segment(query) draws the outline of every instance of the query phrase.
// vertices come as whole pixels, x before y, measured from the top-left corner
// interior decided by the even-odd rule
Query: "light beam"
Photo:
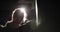
[[[38,22],[38,9],[37,4],[37,0],[35,0],[35,4],[36,14],[36,24],[37,26],[41,23]]]

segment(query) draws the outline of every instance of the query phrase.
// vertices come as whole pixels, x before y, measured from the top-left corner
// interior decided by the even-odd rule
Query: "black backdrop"
[[[57,7],[59,7],[59,6],[57,6],[59,1],[55,1],[55,0],[38,0],[38,10],[39,10],[39,17],[41,17],[42,18],[42,23],[39,26],[38,30],[37,30],[38,32],[57,32],[58,29],[57,29],[57,26],[59,26],[58,24],[56,24],[58,22],[58,8]],[[12,4],[16,3],[17,0],[0,0],[0,24],[3,24],[3,21],[6,21],[6,19],[10,18],[8,16],[9,14],[11,14],[11,11],[7,11],[11,9],[10,6],[12,6]],[[1,32],[6,30],[3,30],[2,28],[0,30]],[[10,1],[12,2],[11,5],[7,3],[10,3]],[[6,16],[5,18],[3,16]],[[13,3],[13,2],[15,2]],[[5,11],[6,10],[6,11]],[[4,12],[3,11],[4,11]],[[9,12],[9,13],[8,13]],[[7,16],[6,15],[7,15]],[[3,18],[3,19],[2,19]],[[2,21],[2,22],[1,22]],[[5,29],[5,28],[4,28]],[[24,31],[25,32],[25,31]]]

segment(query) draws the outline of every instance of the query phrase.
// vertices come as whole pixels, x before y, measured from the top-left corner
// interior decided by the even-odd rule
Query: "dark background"
[[[39,19],[41,18],[42,19],[41,24],[39,26],[37,30],[38,32],[58,32],[59,29],[58,29],[59,23],[57,23],[58,22],[58,14],[60,14],[58,13],[58,7],[59,7],[58,4],[59,1],[56,0],[38,0],[38,10],[39,12],[38,13],[39,13]],[[0,24],[3,24],[3,26],[6,21],[7,21],[7,19],[10,20],[11,16],[10,15],[11,15],[13,9],[14,10],[14,8],[11,7],[16,7],[14,5],[17,4],[17,2],[18,0],[0,0]],[[6,30],[4,30],[2,28],[0,30],[1,32]],[[2,30],[2,31],[1,30]],[[24,32],[25,32],[25,31]]]
[[[59,11],[58,13],[59,9],[58,11],[59,7],[59,1],[57,0],[38,0],[38,4],[39,16],[41,16],[42,20],[42,24],[40,26],[39,31],[42,32],[58,32],[59,28],[59,23],[57,22],[59,22],[58,18],[59,20],[58,14],[59,16]]]

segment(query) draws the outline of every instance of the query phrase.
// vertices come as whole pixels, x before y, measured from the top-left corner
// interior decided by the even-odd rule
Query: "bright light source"
[[[26,16],[27,18],[26,8],[25,7],[22,7],[18,9],[23,13],[24,13],[23,21],[25,22],[25,20],[27,20]]]
[[[24,13],[26,9],[24,8],[20,8],[20,11]]]

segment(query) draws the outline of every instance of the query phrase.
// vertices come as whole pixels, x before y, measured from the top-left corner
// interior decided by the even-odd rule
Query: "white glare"
[[[21,12],[25,13],[23,12],[25,12],[25,8],[20,8]]]
[[[25,20],[27,20],[26,16],[27,18],[26,8],[22,7],[21,9],[20,7],[20,11],[24,13],[23,21],[25,22]]]

